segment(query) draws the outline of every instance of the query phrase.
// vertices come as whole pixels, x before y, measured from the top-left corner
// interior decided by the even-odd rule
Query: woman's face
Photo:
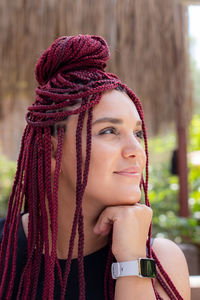
[[[126,205],[134,204],[140,200],[141,195],[140,186],[141,176],[146,162],[146,158],[142,143],[142,133],[141,120],[134,104],[126,94],[115,90],[104,93],[100,102],[93,110],[92,133],[92,145],[88,181],[84,196],[84,201],[89,201],[99,207],[115,205]],[[75,144],[76,128],[78,116],[74,115],[67,120],[67,128],[63,146],[62,169],[60,181],[63,191],[65,190],[66,195],[70,195],[75,192],[76,184],[76,157]],[[82,137],[83,151],[83,162],[86,155],[86,117],[84,125]]]

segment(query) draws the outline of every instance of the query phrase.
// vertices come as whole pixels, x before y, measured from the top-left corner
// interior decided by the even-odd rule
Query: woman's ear
[[[57,148],[58,143],[57,139],[53,136],[51,136],[51,173],[54,174],[56,164],[56,160]]]

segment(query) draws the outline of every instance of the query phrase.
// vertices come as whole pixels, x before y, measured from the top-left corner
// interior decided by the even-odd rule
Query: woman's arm
[[[187,264],[184,256],[180,248],[176,244],[171,241],[166,239],[156,238],[153,244],[153,249],[160,261],[163,267],[184,300],[190,300],[191,297],[190,292],[189,276]],[[152,287],[151,281],[150,279],[138,278],[134,276],[132,277],[125,277],[117,279],[116,286],[116,293],[115,300],[128,300],[137,299],[142,300],[151,299],[155,299],[154,294]],[[159,294],[163,300],[170,300],[170,299],[157,280],[155,282],[155,287]]]
[[[153,289],[151,281],[151,279],[141,278],[134,276],[130,276],[128,277],[124,277],[118,278],[116,282],[115,293],[115,300],[151,300],[156,299]]]
[[[161,263],[163,267],[167,273],[177,289],[184,300],[190,300],[191,297],[190,292],[189,274],[187,265],[186,260],[183,253],[179,247],[173,242],[167,239],[155,238],[153,245],[153,249]],[[162,298],[166,300],[170,299],[165,292],[157,280],[155,284],[157,290]]]
[[[122,262],[136,260],[142,257],[146,257],[146,241],[152,217],[152,212],[150,208],[145,205],[139,204],[131,206],[119,206],[107,207],[100,216],[93,231],[97,234],[107,235],[112,228],[112,251],[117,261]],[[185,300],[190,300],[190,296],[189,279],[187,265],[183,254],[176,244],[166,239],[155,239],[153,246],[156,255],[177,289],[183,298]],[[156,299],[150,278],[142,278],[135,276],[127,276],[125,277],[121,277],[116,280],[115,295],[115,300],[154,300]],[[156,280],[156,288],[160,295],[164,300],[168,300],[169,298],[166,293]]]

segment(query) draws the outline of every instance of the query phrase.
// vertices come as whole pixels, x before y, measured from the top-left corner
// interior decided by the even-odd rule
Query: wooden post
[[[187,133],[186,129],[184,125],[185,125],[182,106],[180,105],[177,110],[177,128],[178,148],[178,164],[179,184],[179,215],[183,217],[187,217],[190,215],[188,203],[188,177],[187,156]]]

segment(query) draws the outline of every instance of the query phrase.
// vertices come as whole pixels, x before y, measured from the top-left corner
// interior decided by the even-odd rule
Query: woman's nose
[[[143,153],[143,149],[141,144],[138,140],[133,134],[131,137],[127,138],[124,142],[124,144],[122,148],[122,156],[125,158],[131,158],[136,157],[141,154],[142,151]]]

